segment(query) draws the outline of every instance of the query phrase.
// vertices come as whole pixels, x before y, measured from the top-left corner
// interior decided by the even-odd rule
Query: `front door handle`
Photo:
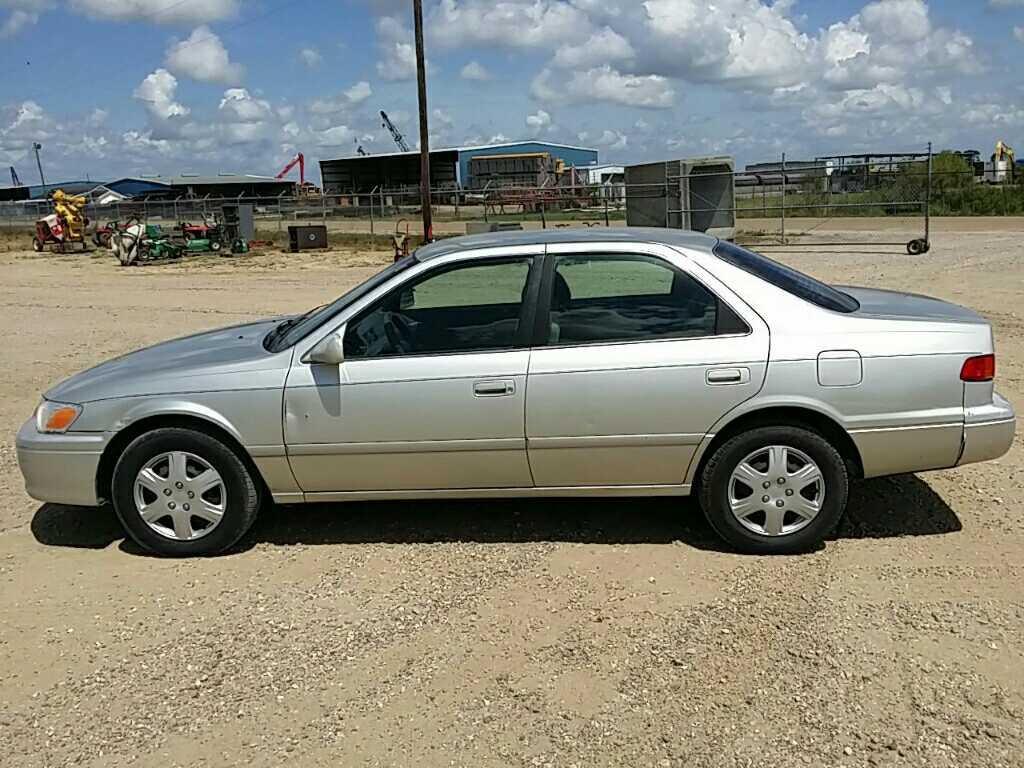
[[[509,396],[515,394],[515,383],[511,380],[489,380],[474,382],[473,391],[475,396],[480,397],[494,397]]]
[[[715,369],[709,369],[706,374],[706,384],[713,386],[732,385],[748,383],[750,380],[750,373],[749,368],[719,368]]]

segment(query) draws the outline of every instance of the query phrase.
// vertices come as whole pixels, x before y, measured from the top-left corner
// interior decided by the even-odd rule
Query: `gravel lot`
[[[0,761],[5,766],[461,765],[466,766],[1001,766],[1024,766],[1024,450],[1019,436],[1011,453],[999,463],[860,483],[853,488],[848,519],[824,550],[800,558],[760,559],[723,552],[693,503],[659,500],[384,503],[280,508],[262,518],[239,552],[216,559],[181,561],[148,558],[124,540],[112,511],[41,506],[25,496],[14,454],[14,433],[49,384],[86,366],[163,338],[323,303],[389,261],[387,253],[267,254],[119,270],[110,256],[37,256],[0,242],[0,320],[4,329],[0,388]],[[793,250],[776,256],[827,280],[917,290],[973,306],[994,322],[999,358],[998,388],[1021,408],[1024,404],[1024,220],[939,222],[934,251],[920,258],[870,246],[831,254]]]

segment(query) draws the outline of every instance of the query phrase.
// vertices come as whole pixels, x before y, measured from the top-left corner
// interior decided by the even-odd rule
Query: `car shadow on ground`
[[[663,498],[637,499],[584,499],[454,500],[363,502],[275,507],[265,513],[234,551],[244,551],[261,542],[281,546],[298,544],[421,543],[470,542],[486,543],[557,542],[608,544],[642,543],[665,544],[678,541],[702,550],[728,551],[708,525],[693,499]],[[937,535],[958,532],[963,527],[955,512],[926,482],[912,475],[857,482],[852,485],[848,512],[832,539],[855,539]],[[125,552],[142,555],[142,550],[126,539],[112,508],[86,509],[47,504],[37,510],[30,527],[38,542],[51,546],[102,549],[118,541]]]

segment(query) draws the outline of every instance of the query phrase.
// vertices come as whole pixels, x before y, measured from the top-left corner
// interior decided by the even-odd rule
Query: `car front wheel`
[[[149,551],[168,556],[197,556],[217,554],[232,546],[248,531],[255,519],[259,506],[259,489],[245,464],[231,449],[215,438],[202,432],[180,428],[160,428],[139,436],[125,450],[115,466],[112,485],[112,498],[117,515],[133,540]]]
[[[833,532],[846,507],[848,492],[848,475],[844,461],[836,449],[819,435],[802,427],[760,427],[732,438],[717,448],[704,467],[700,479],[700,503],[709,522],[719,535],[739,551],[754,554],[787,554],[807,551],[818,546]]]

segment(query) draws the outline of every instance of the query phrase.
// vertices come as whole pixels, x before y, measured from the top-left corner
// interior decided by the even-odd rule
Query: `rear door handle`
[[[749,368],[741,368],[723,368],[709,369],[706,374],[706,384],[713,386],[744,384],[750,382],[750,373]]]
[[[515,394],[515,385],[513,380],[489,380],[474,383],[473,390],[475,397],[494,397],[509,396]]]

